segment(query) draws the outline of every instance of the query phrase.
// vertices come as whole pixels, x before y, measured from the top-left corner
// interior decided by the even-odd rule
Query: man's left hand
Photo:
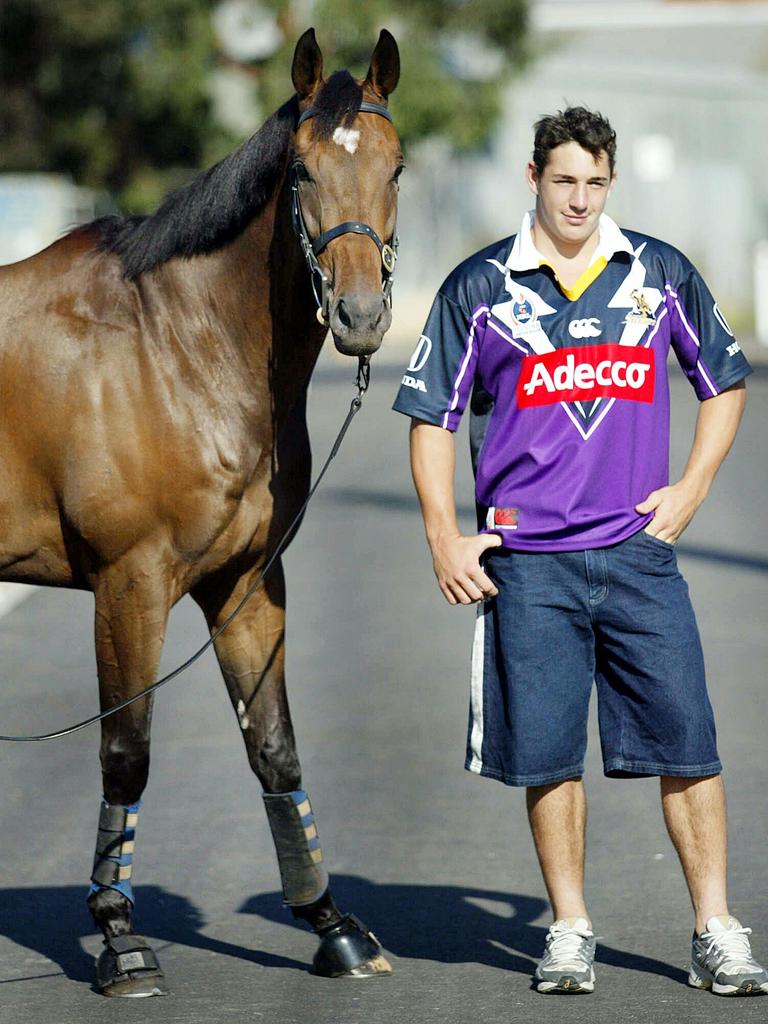
[[[663,487],[650,493],[643,502],[635,506],[637,512],[641,514],[654,513],[654,517],[645,528],[647,533],[673,545],[689,524],[703,499],[692,488],[681,481],[675,484]]]

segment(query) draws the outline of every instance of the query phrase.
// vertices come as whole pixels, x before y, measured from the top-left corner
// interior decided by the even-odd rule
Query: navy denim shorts
[[[707,693],[701,643],[686,583],[678,570],[674,547],[641,530],[617,545],[584,551],[529,554],[499,547],[487,553],[485,568],[498,587],[499,595],[479,606],[474,642],[466,769],[514,786],[542,785],[582,775],[587,742],[588,709],[593,680],[597,688],[599,726],[605,775],[620,777],[659,775],[697,777],[721,772],[713,714]]]

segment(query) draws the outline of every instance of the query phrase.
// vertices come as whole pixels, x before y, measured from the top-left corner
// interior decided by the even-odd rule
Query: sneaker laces
[[[708,958],[713,952],[718,956],[722,956],[727,964],[750,969],[753,965],[751,947],[747,936],[752,933],[752,929],[748,927],[740,927],[738,928],[730,928],[726,931],[714,933],[708,932],[704,933],[699,937],[707,943],[706,954]]]
[[[546,941],[548,954],[562,964],[571,964],[575,966],[587,964],[583,956],[583,946],[584,940],[592,937],[589,933],[585,933],[566,925],[558,924],[549,929]]]

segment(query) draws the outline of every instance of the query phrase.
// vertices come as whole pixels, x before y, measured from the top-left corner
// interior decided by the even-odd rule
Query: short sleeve
[[[457,303],[440,291],[436,297],[421,336],[403,376],[393,408],[397,411],[453,431],[457,429],[471,391],[477,361],[480,312],[468,316]]]
[[[671,330],[671,343],[681,367],[693,386],[699,399],[703,400],[719,394],[748,375],[752,370],[721,310],[697,270],[688,262],[681,283],[674,286],[667,285]]]

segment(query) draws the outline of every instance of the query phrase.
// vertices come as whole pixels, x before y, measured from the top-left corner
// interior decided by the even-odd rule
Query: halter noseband
[[[399,240],[395,229],[390,243],[384,243],[372,226],[360,221],[350,221],[344,222],[324,232],[312,241],[309,237],[303,214],[299,193],[299,183],[295,163],[290,170],[292,224],[298,237],[311,274],[313,291],[318,305],[317,318],[320,323],[327,326],[329,313],[329,297],[330,283],[317,258],[332,240],[346,233],[355,233],[367,236],[373,240],[379,250],[384,273],[382,288],[385,300],[391,304],[391,293]],[[392,117],[387,108],[379,104],[362,101],[358,112],[377,114],[392,122]],[[297,130],[306,121],[315,116],[319,112],[314,108],[309,108],[301,113],[297,123]]]

